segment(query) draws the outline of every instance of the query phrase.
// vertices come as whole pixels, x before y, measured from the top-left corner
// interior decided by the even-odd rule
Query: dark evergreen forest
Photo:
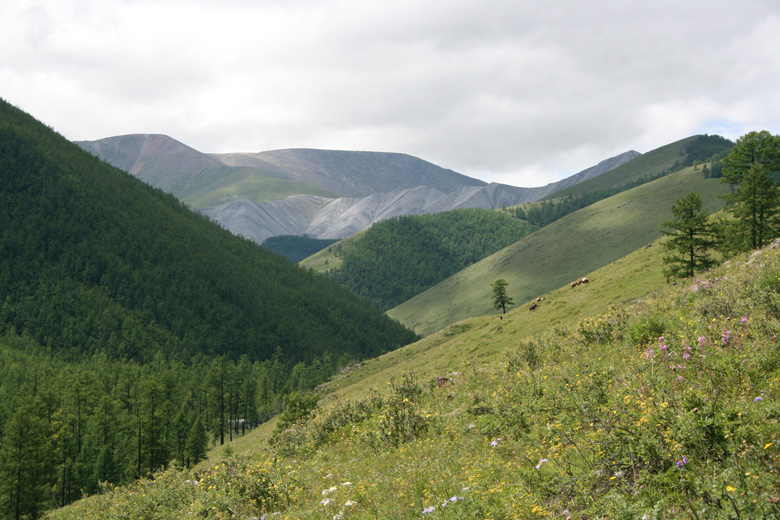
[[[47,508],[69,502],[97,489],[99,482],[120,483],[171,464],[188,465],[200,459],[211,439],[220,442],[278,412],[285,392],[311,389],[343,365],[394,349],[416,339],[415,335],[331,281],[302,269],[259,246],[224,231],[173,198],[96,159],[28,115],[0,100],[0,518],[36,518]]]

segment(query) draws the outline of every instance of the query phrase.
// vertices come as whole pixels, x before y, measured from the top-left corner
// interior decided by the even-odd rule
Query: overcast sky
[[[540,186],[567,176],[631,148],[641,153],[697,133],[720,134],[733,140],[753,129],[780,133],[780,0],[527,1],[517,0],[1,0],[0,5],[0,97],[32,114],[71,140],[87,140],[132,133],[164,133],[203,152],[247,152],[299,147],[408,153],[472,177],[519,186]]]

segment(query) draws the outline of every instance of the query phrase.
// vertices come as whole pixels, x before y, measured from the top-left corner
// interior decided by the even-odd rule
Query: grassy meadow
[[[548,292],[538,309],[530,313],[525,302],[500,320],[496,315],[459,322],[404,348],[343,371],[320,389],[320,405],[307,420],[284,431],[273,445],[268,443],[271,427],[261,427],[190,471],[170,470],[122,489],[106,485],[103,493],[51,513],[50,518],[277,518],[302,519],[446,518],[699,519],[780,517],[780,350],[776,336],[780,323],[780,252],[770,249],[732,259],[711,272],[676,284],[667,284],[660,273],[662,248],[655,242],[588,274],[591,282],[573,289],[567,285]]]

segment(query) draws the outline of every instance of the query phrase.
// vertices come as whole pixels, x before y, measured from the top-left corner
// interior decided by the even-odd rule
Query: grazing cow
[[[581,281],[581,283],[586,284],[590,283],[589,282],[589,280],[587,278],[583,277]]]
[[[530,311],[534,311],[537,307],[537,303],[535,301],[530,307],[529,309]]]
[[[442,377],[438,377],[438,386],[440,389],[445,387],[448,383],[450,384],[454,384],[454,383],[451,378]]]

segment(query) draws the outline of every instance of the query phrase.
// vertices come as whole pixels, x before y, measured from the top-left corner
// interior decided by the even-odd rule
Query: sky
[[[163,133],[202,152],[254,152],[286,148],[313,148],[407,153],[477,179],[525,187],[541,186],[573,174],[628,149],[645,152],[697,133],[718,134],[733,140],[755,129],[780,134],[780,0],[655,0],[651,1],[593,0],[1,0],[0,5],[0,96],[75,141],[138,133]]]

